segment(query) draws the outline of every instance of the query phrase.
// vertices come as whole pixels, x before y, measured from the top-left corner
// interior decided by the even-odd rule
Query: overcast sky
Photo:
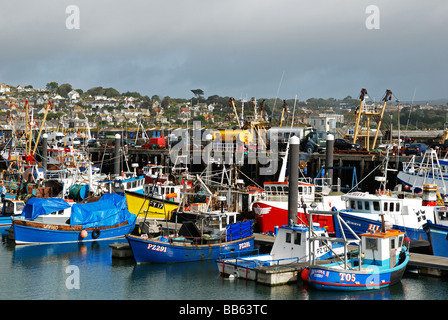
[[[191,89],[203,89],[206,97],[211,95],[232,96],[236,98],[295,98],[305,100],[312,97],[333,98],[358,97],[361,88],[366,88],[371,98],[380,100],[387,88],[393,91],[395,98],[403,101],[448,98],[448,0],[368,0],[149,0],[105,1],[25,0],[21,1],[2,1],[0,13],[0,82],[15,85],[32,85],[36,88],[44,87],[47,82],[69,83],[75,88],[86,90],[95,86],[112,87],[121,92],[137,91],[144,95],[154,95],[187,98],[192,97]],[[68,29],[66,22],[73,16],[65,11],[70,4],[79,7],[79,29]],[[371,20],[373,12],[365,13],[368,5],[375,5],[379,10],[379,20]],[[379,22],[379,29],[366,28],[366,19],[370,24]]]

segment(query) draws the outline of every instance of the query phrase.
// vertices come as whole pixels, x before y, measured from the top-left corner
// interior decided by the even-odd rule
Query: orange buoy
[[[309,271],[309,270],[310,269],[306,268],[302,270],[301,275],[302,280],[306,282],[308,281]]]
[[[86,238],[88,234],[86,230],[82,230],[80,234],[81,238]]]

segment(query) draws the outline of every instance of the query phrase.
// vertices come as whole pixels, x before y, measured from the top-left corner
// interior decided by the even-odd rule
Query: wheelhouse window
[[[299,245],[301,245],[301,233],[296,232],[295,235],[294,244]]]
[[[377,239],[371,238],[366,238],[366,249],[377,250]]]
[[[287,232],[286,235],[286,243],[291,243],[291,233]]]
[[[374,211],[380,211],[380,205],[379,201],[374,201],[373,203],[373,207]]]
[[[370,209],[370,205],[369,201],[365,201],[364,204],[364,209],[367,211],[371,210]]]
[[[396,245],[396,238],[391,238],[390,243],[390,247],[391,249],[395,249],[397,248]]]

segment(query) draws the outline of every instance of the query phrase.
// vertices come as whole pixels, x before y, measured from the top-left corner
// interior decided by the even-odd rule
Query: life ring
[[[92,232],[92,237],[93,239],[97,239],[98,238],[100,234],[100,230],[98,229],[94,229]]]

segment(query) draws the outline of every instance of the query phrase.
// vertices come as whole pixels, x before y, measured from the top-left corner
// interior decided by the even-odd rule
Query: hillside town
[[[195,95],[190,99],[179,99],[154,95],[152,97],[144,96],[137,92],[119,92],[112,88],[94,87],[85,92],[81,89],[73,89],[70,84],[59,84],[55,82],[48,82],[45,88],[35,88],[31,85],[13,85],[0,83],[0,129],[11,129],[11,119],[25,117],[25,103],[29,104],[33,111],[33,116],[38,127],[46,112],[45,108],[50,101],[52,106],[48,111],[45,121],[45,130],[58,130],[62,128],[82,128],[88,125],[93,131],[105,128],[129,128],[141,125],[146,128],[157,127],[171,128],[188,126],[194,121],[200,121],[204,127],[224,128],[237,125],[235,112],[228,103],[229,97],[214,95],[204,98],[202,89],[190,90]],[[252,118],[256,108],[265,108],[265,119],[272,125],[290,125],[294,115],[294,124],[308,124],[321,131],[338,132],[346,125],[350,118],[349,110],[357,106],[359,100],[349,96],[341,100],[312,98],[304,101],[273,99],[239,99],[240,118]],[[443,121],[446,117],[443,105],[424,105],[398,104],[393,101],[386,108],[384,123],[392,124],[394,113],[397,120],[397,113],[401,111],[400,117],[403,129],[410,130],[445,129]],[[436,120],[440,123],[425,126],[425,116]]]

